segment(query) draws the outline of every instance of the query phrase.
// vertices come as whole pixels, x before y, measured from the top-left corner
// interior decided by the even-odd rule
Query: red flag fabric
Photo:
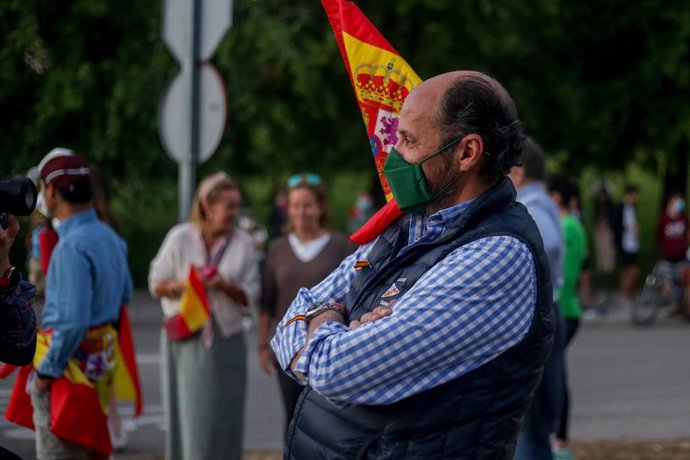
[[[115,394],[118,400],[124,400],[133,401],[134,405],[134,415],[138,417],[143,413],[143,399],[138,369],[136,361],[136,355],[133,337],[127,307],[123,305],[121,309],[119,335],[118,333],[119,358],[115,378]]]
[[[4,363],[2,367],[1,369],[0,367],[0,379],[4,379],[13,373],[17,366],[5,363]]]
[[[354,233],[350,237],[350,241],[357,244],[365,244],[373,240],[404,213],[399,209],[396,201],[393,199],[385,205],[361,227]]]

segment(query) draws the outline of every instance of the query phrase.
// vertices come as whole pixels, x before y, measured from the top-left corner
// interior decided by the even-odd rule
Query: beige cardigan
[[[206,252],[199,228],[189,223],[183,223],[175,226],[168,232],[156,256],[151,262],[148,279],[149,291],[155,297],[154,288],[163,281],[172,280],[184,280],[187,276],[190,265],[202,266],[206,264]],[[260,278],[257,259],[251,237],[244,230],[234,229],[225,252],[218,265],[218,270],[223,279],[235,282],[243,289],[249,300],[249,308],[256,304],[260,289]],[[211,292],[208,297],[213,316],[223,334],[223,338],[242,331],[241,319],[244,308],[224,293],[220,292]],[[164,315],[170,317],[178,313],[180,308],[180,299],[162,297],[161,302]]]

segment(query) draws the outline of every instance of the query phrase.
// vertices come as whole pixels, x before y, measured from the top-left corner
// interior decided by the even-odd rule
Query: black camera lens
[[[36,187],[32,180],[25,178],[16,178],[14,179],[0,180],[0,213],[7,213],[22,216],[27,216],[31,214],[36,206],[37,194]]]

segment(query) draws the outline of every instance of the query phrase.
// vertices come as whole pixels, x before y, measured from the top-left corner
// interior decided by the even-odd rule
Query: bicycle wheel
[[[661,283],[653,275],[649,275],[646,281],[642,291],[633,301],[631,309],[631,322],[638,326],[648,326],[654,323],[658,317],[662,302],[661,295]]]

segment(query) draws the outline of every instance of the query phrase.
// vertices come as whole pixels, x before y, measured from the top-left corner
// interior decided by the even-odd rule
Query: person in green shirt
[[[563,284],[557,291],[558,304],[566,324],[565,347],[570,343],[580,324],[581,308],[578,296],[578,283],[583,264],[587,254],[587,239],[585,231],[578,217],[570,212],[572,203],[579,196],[577,185],[570,180],[562,176],[556,176],[551,178],[548,185],[550,194],[560,213],[564,241]],[[570,452],[567,448],[567,427],[569,412],[570,398],[566,375],[566,367],[564,361],[563,372],[563,389],[561,414],[553,444],[554,458],[566,460],[571,458]]]

